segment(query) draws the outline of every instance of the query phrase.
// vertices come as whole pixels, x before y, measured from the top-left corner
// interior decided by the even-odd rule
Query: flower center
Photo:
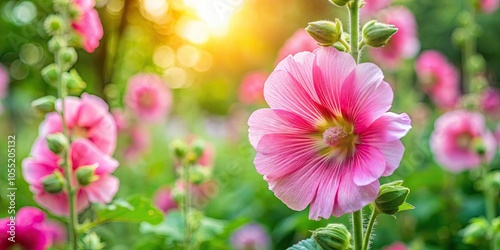
[[[341,143],[342,141],[348,134],[349,133],[345,132],[343,128],[339,126],[334,126],[329,128],[323,132],[323,141],[331,147],[334,147]]]
[[[468,133],[464,133],[457,136],[456,141],[457,144],[460,149],[468,149],[472,146],[471,145],[473,137],[469,134]]]
[[[143,92],[140,96],[139,98],[139,102],[142,107],[147,108],[151,108],[153,105],[154,104],[153,97],[152,93],[147,92]]]
[[[71,131],[71,135],[75,138],[88,138],[88,129],[84,128],[85,127],[81,127],[75,126]]]

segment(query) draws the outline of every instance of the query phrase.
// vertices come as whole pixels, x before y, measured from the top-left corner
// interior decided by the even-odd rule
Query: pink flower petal
[[[373,146],[372,146],[366,144],[356,145],[356,152],[352,159],[350,163],[352,166],[353,176],[353,180],[355,185],[362,186],[368,185],[373,182],[378,180],[384,172],[386,164],[384,156],[380,150]]]
[[[98,180],[90,184],[86,187],[84,189],[90,202],[101,203],[110,203],[113,198],[118,190],[119,186],[119,181],[116,177],[109,175],[101,175]]]
[[[357,211],[361,209],[373,201],[377,197],[380,185],[378,180],[374,181],[374,182],[364,186],[358,186],[354,183],[353,178],[353,171],[345,171],[340,183],[338,191],[338,197],[337,197],[339,206],[334,208],[333,214],[337,217],[347,213],[351,213]]]
[[[340,52],[333,48],[316,49],[315,64],[313,68],[315,91],[319,97],[320,103],[328,107],[330,111],[336,114],[340,114],[340,105],[342,85],[347,77],[355,68],[356,64],[352,56],[346,53]]]
[[[23,177],[26,181],[28,183],[32,185],[38,183],[40,183],[42,178],[49,175],[53,173],[58,169],[57,165],[51,165],[44,163],[40,162],[33,158],[27,158],[22,162],[23,168],[22,166]]]
[[[357,66],[346,79],[342,87],[342,92],[340,99],[342,114],[349,120],[355,123],[355,130],[358,134],[369,126],[374,121],[388,111],[392,104],[393,97],[393,93],[389,84],[383,81],[383,74],[380,68],[371,63],[364,63]]]
[[[400,139],[406,135],[411,128],[411,121],[408,115],[404,113],[400,114],[396,114],[391,112],[387,112],[380,117],[371,124],[366,130],[362,132],[360,140],[367,143],[378,142],[388,142]]]
[[[291,76],[296,80],[296,82],[300,83],[304,89],[308,94],[314,101],[320,103],[314,87],[313,77],[311,69],[313,68],[314,60],[314,56],[309,52],[300,52],[292,56],[287,57],[277,65],[276,70],[281,70],[285,71],[290,72]]]
[[[103,153],[96,148],[93,143],[85,139],[78,139],[73,142],[71,148],[70,152],[73,164],[73,168],[76,169],[81,166],[92,165],[97,163],[98,165],[95,173],[98,175],[112,173],[119,165],[118,161]]]
[[[253,112],[248,121],[249,129],[249,139],[252,146],[256,148],[262,136],[269,134],[292,134],[302,132],[309,132],[313,131],[312,125],[301,117],[291,112],[283,110],[261,109]]]
[[[51,194],[32,186],[31,188],[35,195],[35,201],[55,215],[62,216],[68,215],[69,211],[68,206],[68,198],[66,193]],[[80,190],[77,196],[77,212],[81,212],[89,205],[88,200],[85,194]]]
[[[62,120],[60,115],[56,112],[51,112],[46,115],[45,120],[41,123],[39,132],[40,136],[62,131]]]
[[[310,208],[309,218],[313,220],[319,220],[321,217],[326,219],[330,218],[333,212],[334,207],[338,206],[337,195],[338,190],[341,179],[341,176],[339,176],[339,169],[340,165],[333,165],[329,166],[324,166],[324,173],[320,176],[318,181],[320,182],[317,192],[316,196],[311,203]]]
[[[385,170],[382,175],[383,176],[388,176],[392,174],[396,170],[400,163],[404,153],[405,149],[405,148],[403,144],[400,140],[395,140],[395,141],[379,143],[374,143],[370,144],[378,148],[383,154],[385,158],[386,166]]]

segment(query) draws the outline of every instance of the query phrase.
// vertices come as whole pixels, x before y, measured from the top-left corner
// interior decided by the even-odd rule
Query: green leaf
[[[143,197],[137,195],[130,197],[126,200],[117,200],[108,205],[102,206],[98,206],[96,214],[97,215],[97,219],[100,223],[114,221],[121,222],[136,222],[134,223],[147,222],[153,224],[159,224],[163,219],[163,214],[155,207],[153,205],[150,200]]]
[[[413,210],[415,207],[412,205],[406,202],[404,203],[403,204],[399,206],[399,208],[398,212],[409,210]]]
[[[310,239],[303,240],[292,246],[286,249],[289,250],[322,250],[322,249],[312,238],[308,238]]]
[[[149,223],[142,223],[140,226],[140,230],[141,234],[152,234],[170,237],[172,240],[179,242],[183,241],[184,237],[184,230],[183,219],[182,214],[178,211],[169,212],[162,223],[157,225],[152,225]]]

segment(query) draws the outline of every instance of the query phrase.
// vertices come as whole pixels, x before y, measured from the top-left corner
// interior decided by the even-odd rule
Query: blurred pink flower
[[[459,74],[455,67],[447,61],[446,57],[438,51],[429,50],[422,53],[417,60],[415,65],[416,71],[422,90],[427,93],[435,104],[439,107],[447,109],[455,107],[458,103],[460,97]]]
[[[79,12],[79,16],[73,21],[72,25],[75,31],[79,34],[83,41],[83,47],[87,52],[92,53],[99,46],[99,42],[103,36],[103,29],[98,13],[94,8],[95,4],[95,0],[74,0],[73,3],[77,8]]]
[[[205,206],[208,202],[212,198],[218,193],[218,187],[216,182],[210,180],[200,184],[196,184],[190,183],[190,192],[192,200],[192,205],[199,208]],[[179,179],[175,184],[174,191],[181,194],[185,192],[185,182]]]
[[[491,14],[497,10],[500,4],[500,0],[479,0],[479,6],[481,11],[487,13]]]
[[[405,244],[400,242],[396,242],[389,246],[387,246],[381,249],[384,250],[406,250],[408,249],[406,245]]]
[[[494,135],[497,141],[497,144],[500,148],[500,122],[497,126],[496,131],[495,129]]]
[[[480,104],[482,110],[488,115],[497,117],[500,116],[500,90],[495,88],[488,88],[482,95],[481,97]]]
[[[117,129],[119,132],[123,131],[129,126],[126,114],[125,114],[124,110],[120,109],[115,109],[111,111],[111,113],[114,119]]]
[[[399,29],[386,46],[379,48],[370,49],[372,59],[377,62],[377,64],[384,68],[391,69],[397,69],[400,65],[401,60],[404,59],[413,57],[418,51],[420,46],[417,36],[417,27],[415,18],[411,11],[406,8],[401,6],[391,7],[382,12],[381,13],[380,21],[394,25]]]
[[[151,138],[150,131],[146,128],[142,126],[136,125],[127,130],[130,137],[129,144],[125,150],[124,156],[127,160],[131,160],[138,157],[146,151],[149,147],[151,143]]]
[[[84,93],[81,98],[70,96],[65,98],[65,112],[64,112],[66,123],[69,129],[72,139],[81,138],[87,138],[99,149],[106,154],[112,155],[116,146],[117,130],[115,121],[108,110],[108,105],[100,98],[96,96]],[[61,115],[57,112],[52,112],[47,114],[45,119],[40,126],[40,135],[41,137],[58,132],[62,132],[62,122]],[[58,110],[61,110],[61,103],[60,99],[56,105]]]
[[[172,103],[172,98],[170,90],[167,87],[165,82],[158,76],[154,74],[142,73],[133,76],[129,79],[127,89],[125,96],[125,100],[126,104],[138,118],[147,121],[157,121],[166,117],[170,110]]]
[[[471,111],[461,110],[456,110],[445,113],[436,120],[434,130],[430,139],[430,145],[435,156],[436,161],[445,168],[453,172],[457,172],[468,169],[479,167],[481,163],[481,157],[476,152],[476,146],[483,145],[486,151],[485,157],[488,162],[493,158],[496,148],[496,142],[494,137],[485,124],[484,117],[479,113]]]
[[[276,63],[277,64],[284,59],[289,55],[294,55],[299,52],[306,51],[312,51],[317,48],[320,47],[314,39],[303,29],[298,29],[284,44],[279,51],[278,56]]]
[[[237,250],[265,250],[270,249],[270,242],[271,240],[269,235],[265,229],[261,225],[254,223],[248,224],[242,227],[235,231],[231,237],[231,241],[232,249]]]
[[[7,93],[10,80],[9,73],[7,69],[1,64],[0,65],[0,99],[2,99],[6,97],[8,93]]]
[[[264,101],[263,88],[264,90],[264,84],[268,76],[268,73],[259,71],[253,72],[246,75],[243,80],[240,86],[238,96],[239,101],[246,104],[256,104]]]
[[[174,199],[173,200],[171,189],[167,187],[163,187],[159,189],[158,189],[155,194],[153,199],[155,204],[159,209],[165,213],[167,213],[170,211],[178,208],[178,206]]]
[[[404,147],[400,140],[411,129],[410,118],[405,114],[396,114],[388,111],[392,104],[393,94],[390,85],[383,80],[383,73],[375,64],[365,63],[357,65],[350,55],[331,48],[321,48],[312,52],[304,52],[288,57],[281,62],[266,81],[264,95],[271,109],[261,109],[254,112],[248,120],[250,142],[257,152],[254,162],[258,172],[264,176],[274,194],[290,208],[296,210],[303,210],[310,204],[309,218],[313,219],[326,218],[360,210],[375,199],[379,190],[379,177],[391,175],[398,166],[404,151]]]
[[[74,171],[73,186],[77,186],[76,177],[76,172],[80,167],[91,166],[95,167],[96,180],[85,186],[79,184],[77,192],[77,211],[80,212],[88,206],[89,202],[100,203],[109,203],[112,199],[118,190],[119,184],[119,180],[115,177],[111,175],[119,164],[116,160],[105,154],[104,154],[87,139],[77,139],[71,144],[70,153],[71,163]],[[57,215],[68,215],[68,198],[65,190],[58,193],[50,193],[45,190],[42,183],[45,178],[56,173],[64,176],[64,169],[59,165],[60,157],[51,152],[47,147],[44,137],[39,137],[34,144],[31,153],[31,157],[24,160],[22,169],[24,178],[30,185],[30,189],[35,195],[35,201],[42,206]]]
[[[60,242],[61,240],[65,240],[65,230],[63,226],[58,223],[47,220],[44,212],[37,208],[33,207],[22,207],[16,214],[14,224],[15,222],[14,230],[11,229],[11,222],[10,218],[6,218],[0,219],[0,249],[15,249],[38,250],[45,250],[52,246],[54,242]],[[15,242],[10,241],[9,238],[12,235],[8,232],[12,230],[15,235]]]
[[[392,0],[364,0],[364,4],[360,11],[361,11],[361,16],[366,19],[367,18],[373,15],[387,7],[391,4]]]

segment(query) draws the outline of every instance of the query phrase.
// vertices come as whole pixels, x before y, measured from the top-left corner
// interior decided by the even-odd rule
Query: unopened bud
[[[67,138],[64,134],[60,133],[53,133],[55,134],[50,134],[46,136],[46,140],[48,148],[54,153],[58,155],[63,153],[67,150],[69,143]]]
[[[78,243],[78,249],[85,249],[100,250],[105,248],[106,246],[106,244],[102,242],[98,235],[94,232],[91,232],[83,237]]]
[[[196,166],[191,167],[188,169],[189,173],[189,181],[194,184],[200,184],[205,182],[210,178],[211,174],[211,168],[207,167],[205,167],[198,165],[194,165]]]
[[[188,147],[187,145],[184,141],[177,139],[170,143],[169,147],[172,152],[174,156],[180,160],[184,159],[188,151]]]
[[[60,36],[55,36],[49,40],[48,45],[49,51],[50,51],[54,53],[67,46],[67,43],[65,39],[64,39]]]
[[[350,243],[351,235],[348,229],[342,224],[330,224],[325,227],[316,229],[312,233],[312,237],[315,242],[323,249],[336,250],[344,250],[350,248]]]
[[[405,203],[410,191],[407,187],[401,186],[404,181],[396,181],[394,182],[388,183],[381,186],[378,196],[375,201],[375,205],[377,210],[381,213],[392,215],[396,213],[401,210],[401,206]]]
[[[44,24],[44,28],[46,32],[50,35],[61,34],[65,24],[63,20],[60,16],[56,15],[50,15],[45,19]]]
[[[329,0],[329,2],[340,7],[344,6],[352,0]]]
[[[489,225],[485,218],[473,218],[468,226],[461,230],[461,234],[463,235],[463,242],[467,244],[473,244],[471,245],[479,244],[487,240],[488,237]]]
[[[495,190],[499,190],[500,188],[500,171],[496,171],[489,173],[487,177],[490,184]]]
[[[467,59],[467,66],[471,73],[476,74],[484,71],[484,70],[486,66],[486,62],[483,56],[479,54],[476,54]]]
[[[52,194],[59,193],[63,190],[65,183],[65,182],[64,178],[60,172],[55,172],[52,174],[47,176],[42,179],[42,183],[44,191],[45,191]]]
[[[312,38],[313,37],[317,42],[320,46],[324,46],[326,47],[331,46],[340,40],[343,32],[341,20],[335,19],[335,22],[323,20],[321,21],[310,22],[307,27],[306,30]]]
[[[474,138],[472,142],[472,146],[474,150],[477,154],[482,156],[486,154],[487,149],[486,146],[481,138]]]
[[[56,97],[52,96],[45,96],[32,101],[31,105],[33,109],[41,113],[46,113],[51,112],[55,110],[55,107]]]
[[[57,70],[54,64],[49,64],[51,65],[48,65],[41,70],[41,74],[44,80],[48,83],[55,86],[56,84],[57,86],[58,75]]]
[[[373,20],[365,24],[362,31],[364,41],[368,45],[372,47],[380,47],[384,46],[388,43],[390,39],[398,30],[394,25],[387,24],[383,23]]]
[[[86,186],[95,181],[99,179],[99,178],[95,173],[96,168],[97,170],[97,165],[89,165],[85,166],[80,166],[76,171],[76,175],[78,183],[83,186]]]
[[[76,95],[86,88],[86,84],[75,69],[71,69],[69,73],[65,72],[63,73],[62,78],[63,83],[67,88],[69,93],[72,94]]]
[[[75,63],[76,62],[78,57],[77,53],[75,49],[71,47],[65,47],[60,50],[58,54],[61,65],[62,65],[63,71],[66,71],[70,69]]]

